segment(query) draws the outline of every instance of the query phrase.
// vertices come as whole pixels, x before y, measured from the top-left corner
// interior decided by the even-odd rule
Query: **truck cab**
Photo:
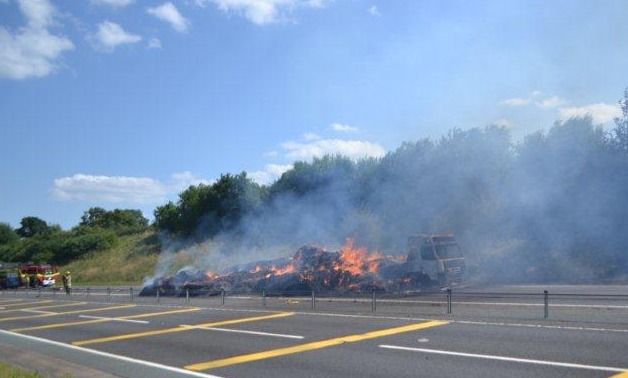
[[[410,272],[419,272],[427,279],[433,283],[442,287],[458,285],[462,283],[465,273],[465,258],[453,235],[449,234],[420,234],[408,237],[407,254],[407,264]]]

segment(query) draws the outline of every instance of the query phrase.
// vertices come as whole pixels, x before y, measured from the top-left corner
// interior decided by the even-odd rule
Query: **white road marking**
[[[299,339],[303,339],[303,336],[282,334],[268,333],[264,332],[250,331],[233,329],[210,327],[197,326],[189,325],[180,325],[183,327],[193,329],[197,329],[213,331],[227,332],[247,334],[263,336],[277,337],[284,338]]]
[[[192,377],[209,378],[222,378],[218,376],[188,370],[175,367],[132,358],[95,350],[67,344],[47,339],[12,332],[3,330],[0,330],[0,334],[4,334],[12,336],[31,340],[55,346],[109,358],[151,367],[180,374],[187,375]]]
[[[535,328],[546,329],[553,329],[575,331],[586,331],[607,332],[628,333],[628,329],[599,328],[591,327],[559,326],[536,324],[510,323],[500,322],[471,321],[457,320],[447,320],[452,324],[458,323],[463,324],[492,326],[515,327]],[[434,320],[433,318],[405,317],[385,316],[363,315],[342,314],[332,313],[297,312],[296,314],[302,315],[335,317],[350,318],[357,318],[380,319],[392,320],[429,321]]]
[[[454,292],[454,305],[472,305],[495,306],[544,307],[543,306],[541,294],[539,294],[537,300],[541,303],[509,302],[481,302],[460,300],[461,297],[456,297]],[[609,309],[628,309],[628,306],[624,305],[583,304],[565,304],[550,302],[550,307],[573,308]],[[442,301],[434,300],[417,300],[395,299],[378,299],[377,303],[390,303],[413,304],[439,305],[446,306],[446,302],[444,298]],[[373,299],[357,298],[322,298],[318,301],[341,302],[371,302]],[[550,296],[550,301],[554,301],[554,298]]]
[[[141,320],[125,319],[117,318],[105,317],[91,316],[83,315],[79,315],[80,318],[96,319],[103,320],[115,321],[124,322],[136,323],[147,324],[150,322],[148,321]]]
[[[579,331],[588,331],[609,332],[628,333],[628,329],[618,329],[606,328],[586,327],[564,326],[558,326],[535,324],[508,323],[494,322],[472,321],[465,321],[461,320],[457,321],[452,320],[451,323],[455,323],[477,325],[500,326],[518,327],[529,328],[554,329],[562,330]]]
[[[456,352],[450,351],[419,348],[413,348],[400,346],[384,345],[379,345],[380,348],[415,352],[436,354],[483,359],[496,360],[510,362],[523,363],[539,365],[543,365],[579,369],[615,372],[624,372],[628,371],[628,368],[621,368],[569,363],[543,360],[525,359],[519,358],[490,355]]]

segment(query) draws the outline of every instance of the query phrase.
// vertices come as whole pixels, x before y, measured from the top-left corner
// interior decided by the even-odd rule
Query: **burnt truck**
[[[466,272],[465,263],[465,258],[453,235],[451,234],[419,234],[408,237],[407,252],[407,259],[406,263],[408,271],[420,275],[423,282],[443,287],[460,285],[464,281]]]

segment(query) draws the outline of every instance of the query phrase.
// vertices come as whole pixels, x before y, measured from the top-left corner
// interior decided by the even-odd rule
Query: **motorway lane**
[[[481,376],[502,374],[509,376],[611,376],[611,372],[525,364],[521,362],[496,361],[466,357],[437,355],[379,348],[382,344],[415,348],[417,347],[441,350],[626,368],[628,364],[624,351],[628,350],[628,333],[624,332],[545,328],[541,329],[511,325],[486,325],[454,322],[448,325],[339,345],[214,369],[206,372],[227,377],[259,376],[259,371],[271,371],[279,377],[290,376],[363,376],[367,377],[390,376],[416,376],[418,371],[425,376]],[[378,317],[335,316],[322,314],[297,314],[283,317],[229,325],[232,329],[304,336],[302,340],[195,329],[166,334],[85,346],[98,350],[179,367],[231,357],[297,346],[347,335],[362,335],[367,332],[423,322],[419,319],[393,319]],[[156,316],[147,323],[108,322],[29,331],[25,333],[67,343],[92,338],[176,327],[185,324],[200,324],[230,319],[243,319],[263,316],[269,312],[203,309],[197,312]],[[0,314],[0,329],[10,329],[82,321],[80,309],[59,309],[73,313],[35,318],[32,313],[23,313],[24,319],[4,320],[16,317],[15,312]],[[151,306],[137,306],[122,309],[98,311],[98,316],[120,316],[173,310],[169,307]],[[97,307],[112,307],[108,304],[77,305],[91,311]]]

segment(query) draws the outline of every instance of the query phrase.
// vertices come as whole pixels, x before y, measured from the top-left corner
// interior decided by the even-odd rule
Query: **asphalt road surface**
[[[0,294],[0,359],[59,377],[66,373],[78,378],[141,377],[259,377],[269,373],[274,377],[495,377],[628,377],[628,286],[512,286],[456,289],[451,295],[452,304],[448,306],[446,293],[397,297],[328,298],[282,297],[232,296],[222,302],[222,298],[163,298],[159,300],[134,298],[91,295],[89,299],[78,294],[71,297],[28,293],[4,292]],[[544,289],[550,293],[549,314],[545,314]]]

